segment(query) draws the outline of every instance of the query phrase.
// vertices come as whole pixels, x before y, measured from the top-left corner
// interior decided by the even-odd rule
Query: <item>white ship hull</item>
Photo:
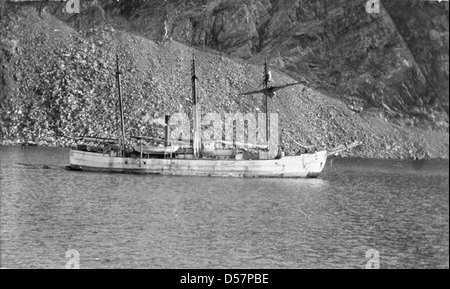
[[[325,166],[328,154],[327,150],[315,153],[270,160],[227,160],[205,159],[151,159],[129,158],[113,157],[99,153],[86,152],[82,151],[72,150],[70,153],[70,168],[74,170],[86,171],[149,174],[154,174],[180,176],[200,176],[221,177],[268,178],[314,178],[319,176]]]

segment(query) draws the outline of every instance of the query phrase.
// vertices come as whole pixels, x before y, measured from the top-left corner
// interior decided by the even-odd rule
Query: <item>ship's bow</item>
[[[322,151],[312,154],[307,154],[303,155],[303,165],[307,173],[307,177],[310,178],[317,178],[322,172],[325,166],[327,159],[328,155],[328,151]]]

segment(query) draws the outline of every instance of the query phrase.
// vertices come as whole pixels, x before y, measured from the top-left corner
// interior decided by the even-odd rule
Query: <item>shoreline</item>
[[[328,158],[349,158],[362,159],[385,160],[402,160],[425,161],[434,161],[439,160],[446,161],[450,161],[450,157],[445,157],[439,156],[435,157],[424,155],[419,153],[411,157],[407,158],[400,156],[394,157],[391,155],[386,156],[381,154],[376,157],[368,156],[369,152],[359,151],[353,154],[351,150],[346,152],[331,156]],[[75,146],[75,142],[72,141],[64,142],[62,140],[50,141],[41,140],[37,142],[30,141],[24,142],[17,142],[6,140],[0,140],[0,146],[11,147],[37,147],[60,148],[65,148],[69,149],[74,146]]]

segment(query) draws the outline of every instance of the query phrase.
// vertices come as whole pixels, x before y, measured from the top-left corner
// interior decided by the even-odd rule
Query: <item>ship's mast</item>
[[[124,118],[123,105],[123,101],[121,93],[121,73],[119,65],[119,57],[120,56],[116,55],[116,77],[118,90],[119,102],[120,117],[121,125],[121,133],[120,137],[121,155],[123,157],[125,157],[125,129]]]
[[[193,108],[193,147],[194,157],[199,157],[200,149],[200,130],[199,113],[198,100],[196,92],[196,81],[197,79],[195,67],[195,55],[193,55],[192,66],[192,86]]]
[[[266,57],[264,67],[264,72],[263,89],[245,93],[238,94],[241,95],[245,95],[264,94],[265,113],[266,117],[266,138],[267,146],[270,146],[270,137],[271,131],[270,126],[270,102],[269,98],[272,98],[276,96],[276,91],[300,84],[306,85],[309,84],[305,81],[278,86],[269,86],[269,84],[272,80],[272,76],[270,71],[269,71],[267,58]],[[259,136],[260,140],[263,136]]]
[[[265,100],[265,105],[266,125],[266,138],[267,144],[269,147],[270,133],[270,124],[269,105],[269,95],[270,93],[268,89],[269,83],[271,79],[270,73],[268,69],[267,58],[265,59],[264,74],[264,88],[265,94],[264,92]]]

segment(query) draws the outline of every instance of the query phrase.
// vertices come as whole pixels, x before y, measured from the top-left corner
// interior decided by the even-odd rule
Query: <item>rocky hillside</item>
[[[28,142],[71,145],[67,135],[95,135],[111,137],[117,134],[117,108],[114,78],[114,58],[119,53],[124,72],[123,86],[128,134],[158,135],[162,132],[148,122],[167,114],[189,111],[190,79],[190,58],[193,53],[197,54],[200,96],[204,112],[229,112],[256,113],[262,109],[261,96],[239,97],[238,93],[258,88],[261,81],[261,60],[267,56],[271,65],[280,68],[274,74],[275,84],[286,84],[300,78],[308,79],[311,85],[294,87],[281,92],[273,104],[273,109],[280,112],[280,122],[288,134],[306,145],[323,148],[359,140],[365,145],[351,152],[351,156],[408,158],[413,157],[448,157],[448,115],[441,110],[442,101],[429,101],[440,94],[428,94],[432,80],[416,60],[416,51],[408,46],[388,14],[376,16],[363,15],[357,5],[349,11],[324,5],[323,11],[309,1],[148,1],[83,1],[82,13],[75,15],[62,14],[63,3],[3,3],[0,23],[1,43],[0,139],[3,143]],[[300,149],[289,139],[283,139],[288,152],[293,153]],[[360,19],[343,23],[341,12],[349,13],[347,19]],[[384,39],[373,36],[381,29]],[[341,76],[333,79],[332,69]],[[255,28],[250,41],[248,32]],[[448,44],[448,20],[447,16],[447,48]],[[299,2],[299,7],[289,6]]]
[[[442,108],[448,112],[448,66],[448,43],[449,27],[448,2],[437,3],[432,1],[407,0],[401,1],[382,1],[381,13],[368,15],[365,8],[366,0],[341,0],[337,1],[315,0],[170,0],[164,1],[152,0],[112,1],[84,1],[83,13],[71,17],[59,13],[60,9],[52,10],[62,19],[68,20],[75,28],[82,29],[107,22],[118,29],[140,34],[155,41],[161,41],[165,36],[183,43],[207,47],[259,64],[267,56],[275,67],[295,78],[306,78],[316,87],[337,94],[342,100],[350,102],[354,96],[363,101],[363,105],[355,108],[357,112],[364,108],[373,106],[383,108],[394,116],[405,114],[428,118],[429,114],[423,107]]]

